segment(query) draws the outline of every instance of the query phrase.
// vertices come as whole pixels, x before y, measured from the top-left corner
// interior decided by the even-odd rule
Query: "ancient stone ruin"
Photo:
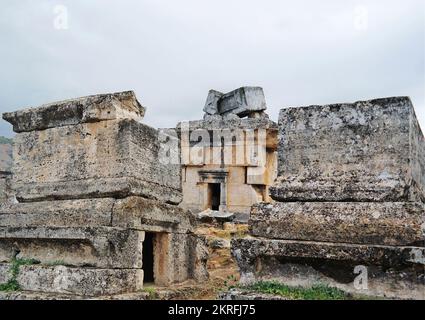
[[[182,206],[202,215],[212,210],[221,212],[223,217],[234,216],[246,221],[252,205],[260,201],[270,202],[268,189],[276,177],[277,165],[277,125],[269,119],[265,112],[266,104],[262,88],[256,87],[243,87],[226,94],[211,90],[208,95],[204,109],[205,115],[203,120],[180,123],[177,127],[180,133],[182,158],[182,176],[183,198]],[[220,216],[219,212],[214,216]]]
[[[281,109],[279,120],[278,177],[270,191],[275,203],[260,203],[253,206],[249,223],[252,238],[232,240],[232,251],[240,268],[242,284],[258,280],[273,279],[286,284],[307,287],[317,283],[324,283],[348,292],[387,297],[425,299],[425,245],[424,241],[425,225],[425,142],[409,98],[400,97],[357,102],[353,104],[342,104]]]
[[[309,287],[322,284],[356,294],[394,298],[425,299],[425,142],[409,98],[389,98],[343,104],[281,109],[278,126],[268,118],[263,90],[258,87],[243,87],[225,94],[211,89],[204,108],[204,119],[179,123],[176,129],[157,130],[141,123],[146,111],[132,92],[98,95],[54,103],[4,114],[2,118],[11,123],[15,132],[12,173],[2,169],[0,179],[0,284],[45,298],[117,298],[139,293],[147,284],[169,288],[180,283],[204,284],[210,273],[223,278],[237,273],[235,259],[238,265],[241,285],[263,280],[273,280],[291,286]]]
[[[17,201],[3,203],[0,210],[0,283],[15,282],[23,291],[77,295],[86,297],[112,295],[140,291],[145,283],[168,285],[191,279],[202,281],[208,277],[205,267],[207,255],[203,240],[192,233],[191,215],[177,206],[182,197],[180,164],[163,164],[159,158],[160,143],[158,131],[141,123],[145,110],[137,100],[132,91],[114,94],[98,95],[50,104],[15,112],[3,114],[3,118],[12,124],[15,132],[13,173],[11,185]],[[18,274],[9,271],[16,266],[17,261],[25,261],[19,268]]]

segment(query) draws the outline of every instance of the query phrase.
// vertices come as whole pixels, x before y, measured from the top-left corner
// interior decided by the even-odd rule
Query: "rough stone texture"
[[[257,238],[232,241],[232,252],[240,268],[242,283],[260,280],[275,280],[289,285],[309,287],[320,282],[356,294],[372,295],[396,298],[425,299],[425,199],[424,195],[425,163],[425,142],[416,119],[413,107],[409,99],[401,97],[381,99],[345,104],[282,109],[279,117],[278,178],[270,189],[271,197],[279,202],[261,203],[253,206],[249,223],[251,235]],[[362,274],[368,283],[365,289],[354,285],[358,282],[356,268],[362,268],[368,275]]]
[[[108,226],[112,226],[111,222],[112,218],[112,209],[116,200],[111,198],[104,198],[100,199],[88,199],[72,200],[48,201],[25,203],[5,203],[0,205],[0,227],[78,227],[82,226],[87,227]]]
[[[251,291],[247,290],[233,288],[228,291],[222,292],[220,292],[218,296],[219,300],[290,300],[282,296],[269,294],[265,294]]]
[[[406,97],[396,97],[357,102],[352,104],[341,104],[282,109],[279,118],[279,147],[281,151],[279,155],[278,179],[274,186],[270,188],[271,195],[275,200],[283,201],[425,201],[425,144],[423,135],[420,131],[410,99]]]
[[[425,232],[425,204],[418,202],[286,202],[277,202],[272,204],[262,203],[253,206],[249,222],[251,234],[254,236],[278,239],[297,240],[310,240],[328,242],[406,246],[413,245],[424,246]]]
[[[13,112],[3,113],[3,119],[11,123],[15,132],[25,132],[37,130],[43,130],[48,128],[108,120],[128,118],[140,121],[144,118],[145,108],[138,102],[134,92],[130,91],[117,93],[96,95],[52,103],[47,104],[37,108],[30,108]]]
[[[12,154],[12,143],[6,143],[0,143],[0,171],[5,172],[10,172],[12,165],[13,161]]]
[[[425,299],[424,287],[425,283],[425,247],[407,247],[358,245],[334,243],[281,240],[273,240],[261,238],[232,240],[232,252],[239,266],[241,273],[241,283],[247,284],[259,280],[274,280],[293,286],[311,286],[318,283],[324,283],[352,293],[396,298],[419,299]],[[365,266],[368,272],[368,290],[355,289],[354,282],[356,275],[354,271],[355,267],[360,265]]]
[[[10,265],[6,264],[4,264],[0,263],[0,283],[6,283],[10,280],[12,276],[10,270]]]
[[[209,91],[206,103],[204,109],[205,113],[213,115],[217,114],[224,115],[232,114],[242,118],[254,112],[261,112],[267,109],[263,89],[259,87],[242,87],[240,88],[225,94],[214,90]]]
[[[229,130],[238,129],[246,130],[265,129],[274,129],[276,135],[278,128],[276,123],[268,119],[264,118],[234,118],[230,119],[226,118],[211,118],[204,120],[197,120],[191,121],[187,123],[178,123],[177,128],[179,130],[181,130],[184,124],[189,124],[189,130],[192,131],[200,129],[210,130],[223,129],[231,129]]]
[[[207,264],[209,256],[208,245],[206,238],[198,235],[194,235],[189,238],[191,249],[192,247],[190,262],[191,262],[190,273],[193,279],[200,282],[206,281],[209,277],[208,269],[207,268]]]
[[[144,232],[135,230],[104,227],[93,228],[89,227],[82,227],[78,228],[70,227],[0,227],[0,262],[10,262],[14,257],[28,259],[35,259],[44,264],[62,264],[70,266],[88,266],[100,268],[142,268],[142,245],[144,238]]]
[[[118,294],[140,290],[143,286],[143,270],[139,269],[102,269],[80,268],[71,268],[63,266],[59,266],[51,267],[35,265],[21,266],[17,281],[23,290],[63,294],[70,294],[86,296],[94,296]],[[8,265],[4,265],[0,269],[0,273],[8,272]],[[5,276],[0,275],[0,279]]]
[[[192,216],[189,212],[176,206],[162,203],[154,200],[146,199],[139,197],[126,197],[128,198],[116,200],[113,209],[112,224],[114,227],[129,228],[154,232],[162,232],[185,233],[191,231],[192,222],[191,220]]]
[[[197,214],[197,218],[203,223],[221,223],[230,222],[234,220],[235,214],[231,212],[214,211],[214,210],[207,209],[207,210],[201,212]]]
[[[7,171],[0,171],[0,204],[6,202],[10,202],[13,198],[13,193],[10,186],[11,182],[11,172]]]
[[[32,300],[30,301],[37,300],[132,300],[130,301],[149,300],[149,292],[143,292],[127,293],[110,295],[102,296],[87,296],[71,294],[45,293],[41,292],[23,291],[16,292],[0,292],[0,300]]]
[[[74,125],[48,129],[41,131],[24,132],[16,135],[14,149],[14,161],[12,187],[16,192],[16,196],[19,201],[35,201],[58,199],[96,198],[101,197],[124,197],[132,195],[139,195],[171,203],[179,203],[181,199],[180,169],[178,165],[169,165],[161,163],[160,154],[160,148],[157,130],[129,119],[124,119]]]
[[[244,239],[232,239],[234,257],[243,264],[258,257],[263,256],[290,258],[321,259],[328,259],[334,261],[349,261],[371,265],[379,265],[395,267],[399,267],[407,265],[417,265],[422,268],[422,273],[424,272],[423,267],[425,264],[425,247],[368,245],[337,243],[313,241],[283,240],[260,238],[248,238]],[[248,264],[246,268],[253,268],[253,266]]]
[[[23,290],[43,299],[62,298],[101,297],[139,291],[143,286],[143,278],[144,258],[153,259],[154,283],[168,285],[190,279],[206,280],[206,260],[201,239],[191,232],[192,220],[190,213],[176,206],[181,200],[181,172],[179,164],[170,164],[163,158],[162,133],[138,122],[144,115],[144,109],[137,101],[132,91],[117,94],[86,97],[47,105],[37,108],[4,114],[3,118],[12,123],[17,134],[14,143],[14,155],[12,188],[16,195],[15,201],[0,203],[0,283],[5,283],[11,279],[10,269],[16,259],[29,259],[36,264],[20,266],[17,281]],[[9,298],[24,299],[28,296],[23,293]],[[178,137],[167,136],[167,140],[174,139],[178,146]],[[153,242],[146,242],[147,234]]]
[[[218,114],[219,110],[218,109],[218,103],[220,99],[223,95],[224,94],[215,90],[210,90],[208,94],[204,109],[203,110],[206,114],[213,115]]]
[[[246,87],[224,94],[213,90],[209,92],[205,108],[205,115],[203,120],[178,123],[177,128],[180,145],[182,164],[182,180],[183,200],[181,206],[196,213],[209,209],[221,211],[221,215],[228,215],[229,219],[235,216],[245,218],[249,215],[251,205],[263,201],[270,201],[268,188],[273,182],[276,176],[277,166],[276,162],[277,158],[276,150],[277,146],[277,126],[264,112],[266,106],[262,89],[255,87]],[[218,197],[217,190],[212,190],[214,185],[220,184],[220,202],[218,206],[212,204],[212,199]],[[202,220],[215,220],[217,218],[203,215]]]
[[[191,233],[192,223],[190,213],[174,205],[165,204],[155,200],[138,197],[129,197],[122,199],[104,198],[48,201],[25,203],[5,203],[0,206],[0,262],[10,262],[12,258],[35,259],[44,266],[55,265],[63,265],[70,267],[131,270],[143,268],[142,250],[145,232],[151,232],[155,234],[154,264],[155,284],[166,286],[191,279],[204,282],[208,277],[206,263],[208,256],[205,243],[197,236]],[[0,284],[8,280],[0,278]],[[26,288],[37,291],[38,287]]]

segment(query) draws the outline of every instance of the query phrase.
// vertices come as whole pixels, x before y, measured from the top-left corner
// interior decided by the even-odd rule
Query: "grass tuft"
[[[11,262],[11,266],[9,271],[11,276],[7,283],[1,284],[0,285],[0,291],[8,291],[6,292],[15,291],[20,291],[21,289],[19,284],[17,280],[17,278],[19,274],[20,267],[24,265],[31,265],[41,263],[37,260],[33,259],[21,259],[13,258]]]
[[[256,283],[242,287],[240,288],[267,294],[279,295],[290,299],[299,300],[345,300],[353,298],[349,294],[339,289],[330,287],[326,285],[320,284],[315,285],[309,288],[299,287],[293,287],[282,284],[277,282],[271,281],[261,281]]]

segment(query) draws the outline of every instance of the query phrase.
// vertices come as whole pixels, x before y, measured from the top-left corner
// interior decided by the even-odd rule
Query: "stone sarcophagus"
[[[280,114],[279,121],[280,138],[279,145],[280,150],[278,172],[279,177],[271,190],[272,197],[280,201],[361,201],[368,202],[425,201],[425,166],[423,137],[416,119],[413,107],[409,98],[398,97],[359,102],[352,104],[344,104],[283,109]]]
[[[59,199],[73,199],[93,197],[122,197],[137,195],[174,204],[181,202],[180,172],[177,165],[163,165],[159,158],[160,148],[157,130],[137,121],[143,116],[145,111],[131,91],[110,95],[101,95],[51,104],[37,108],[3,114],[3,118],[13,124],[17,132],[14,149],[14,172],[12,182],[18,201],[25,201]]]
[[[193,235],[190,214],[175,205],[181,201],[180,170],[179,165],[163,164],[160,158],[160,141],[158,131],[139,122],[145,111],[132,92],[93,96],[46,105],[42,107],[4,114],[3,118],[12,123],[17,133],[14,144],[14,161],[11,187],[16,195],[17,203],[3,203],[0,207],[0,283],[11,283],[25,291],[60,294],[75,296],[103,296],[140,291],[147,282],[165,286],[190,279],[204,280],[208,275],[205,268],[206,256],[203,240]],[[21,264],[18,273],[11,272],[17,265]]]
[[[233,253],[239,264],[243,282],[265,279],[275,279],[290,285],[310,286],[317,283],[324,283],[353,293],[391,297],[425,299],[425,142],[409,98],[399,97],[344,104],[281,109],[279,120],[278,177],[270,189],[271,197],[277,201],[271,204],[261,203],[253,206],[249,223],[253,238],[233,241]]]

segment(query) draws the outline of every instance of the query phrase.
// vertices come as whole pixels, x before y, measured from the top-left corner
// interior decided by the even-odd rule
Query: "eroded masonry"
[[[203,120],[180,123],[177,127],[181,137],[183,206],[195,212],[201,212],[201,216],[211,211],[230,212],[240,219],[247,220],[252,205],[260,201],[270,202],[269,187],[276,177],[277,165],[277,124],[271,121],[266,113],[266,104],[263,91],[260,87],[244,87],[225,94],[213,90],[209,92],[204,110],[205,114]]]
[[[157,130],[141,123],[146,110],[131,92],[91,96],[3,114],[3,119],[11,123],[15,132],[12,172],[2,171],[0,217],[0,283],[27,292],[39,292],[60,297],[99,297],[138,292],[147,284],[167,287],[184,282],[200,283],[208,280],[209,272],[219,265],[228,270],[237,263],[242,284],[263,280],[273,280],[288,285],[308,287],[318,284],[325,284],[348,292],[376,296],[425,299],[425,141],[409,98],[397,97],[342,104],[281,109],[278,125],[268,118],[263,90],[258,87],[243,87],[225,94],[211,89],[204,108],[204,119],[179,123],[175,129]],[[247,230],[249,224],[249,237],[239,231]]]
[[[157,130],[140,123],[145,111],[131,91],[108,95],[101,95],[61,102],[16,112],[3,114],[3,118],[12,123],[15,130],[13,175],[11,185],[19,202],[2,204],[0,219],[0,284],[15,280],[21,290],[87,296],[109,295],[139,291],[145,283],[168,285],[192,278],[201,281],[208,277],[205,267],[206,253],[202,239],[192,234],[189,213],[177,206],[182,197],[180,185],[180,165],[162,165],[158,158],[160,148]],[[20,266],[18,275],[10,271],[16,261],[32,261]]]
[[[258,280],[273,279],[290,285],[311,286],[318,283],[324,283],[349,292],[388,297],[425,299],[424,267],[425,263],[424,223],[425,177],[425,142],[409,98],[388,98],[357,103],[282,109],[279,118],[279,156],[278,177],[271,189],[271,197],[277,201],[272,204],[262,203],[253,206],[249,222],[252,238],[233,240],[232,249],[241,271],[241,281],[246,283]]]

